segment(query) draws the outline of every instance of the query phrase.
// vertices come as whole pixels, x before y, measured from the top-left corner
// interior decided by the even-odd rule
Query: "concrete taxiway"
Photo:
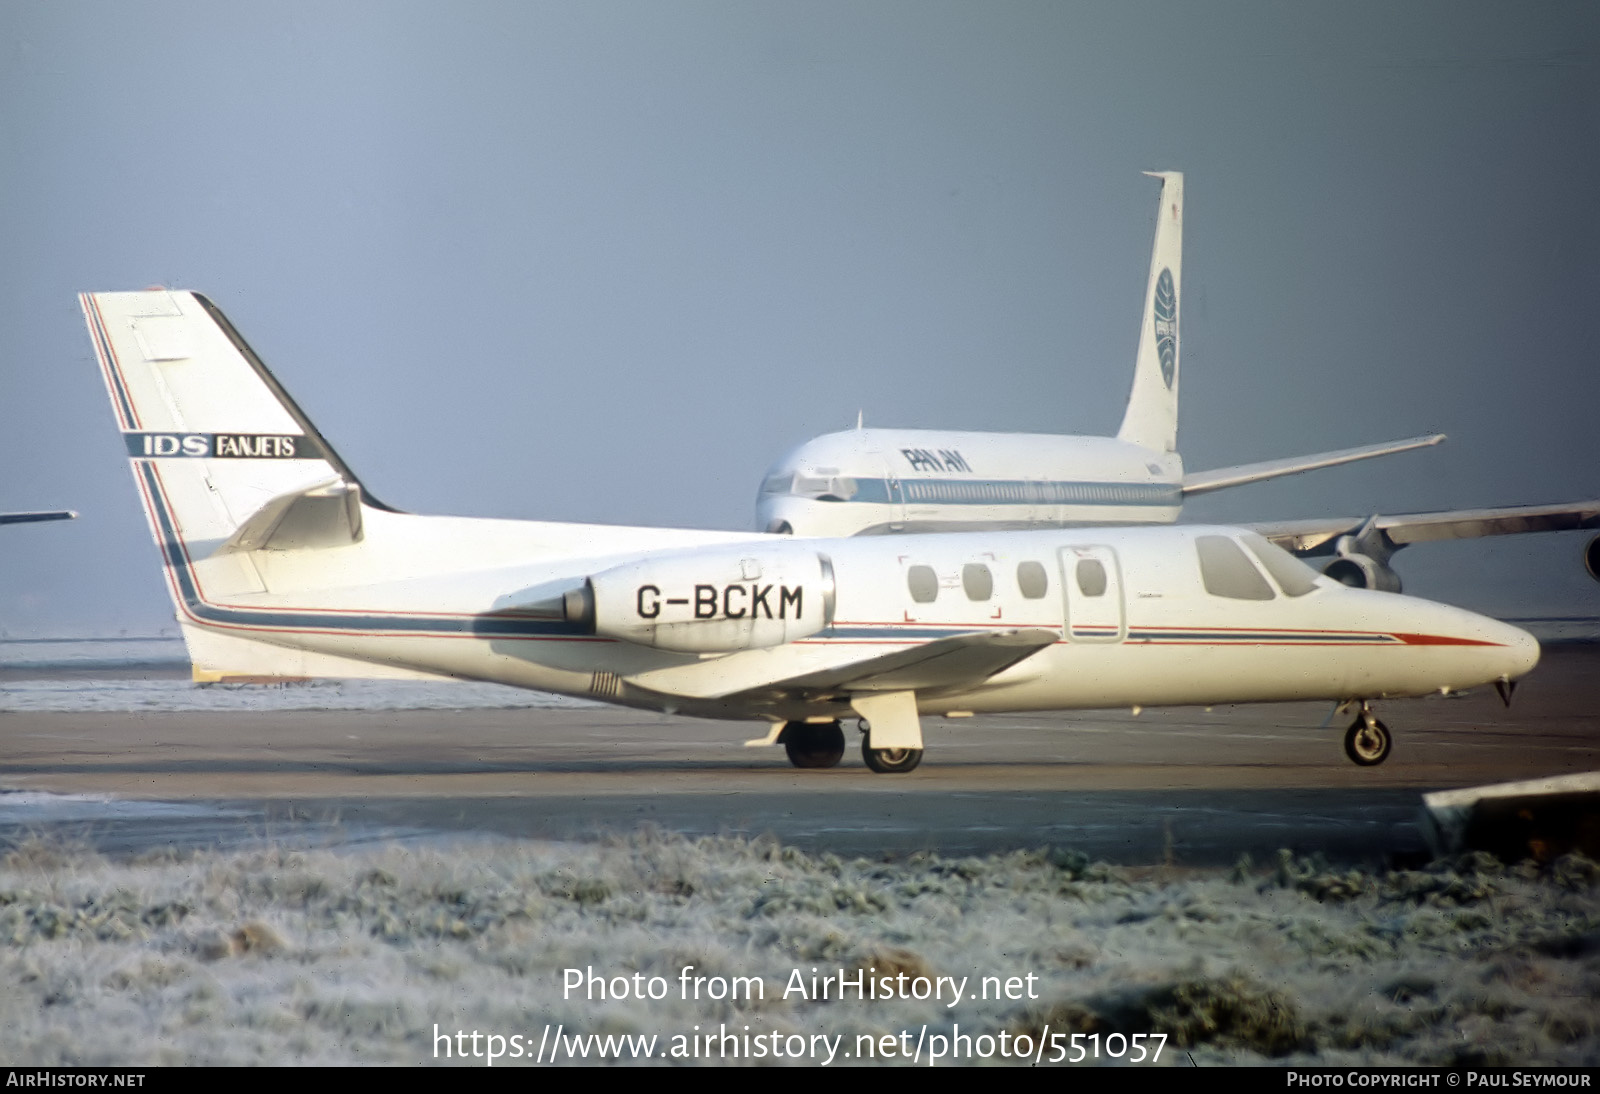
[[[1282,848],[1348,862],[1415,858],[1425,854],[1416,819],[1423,792],[1600,769],[1600,730],[1591,710],[1600,691],[1600,646],[1553,647],[1507,711],[1493,692],[1378,705],[1396,740],[1392,757],[1378,768],[1359,768],[1346,759],[1340,742],[1350,715],[1330,716],[1327,704],[1007,715],[926,721],[927,759],[911,775],[875,776],[861,764],[856,733],[839,768],[804,772],[788,766],[781,749],[742,748],[761,728],[614,709],[237,713],[0,713],[0,843],[39,833],[81,839],[114,853],[271,841],[301,845],[482,836],[582,839],[648,824],[691,835],[771,835],[788,844],[847,854],[924,851],[957,854],[1054,845],[1113,862],[1216,866],[1250,853],[1258,862]]]

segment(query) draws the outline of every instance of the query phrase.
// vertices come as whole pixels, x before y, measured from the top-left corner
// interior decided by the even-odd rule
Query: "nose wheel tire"
[[[780,736],[790,761],[795,767],[809,769],[834,767],[840,762],[845,750],[845,737],[840,723],[835,721],[827,724],[813,724],[802,722],[788,722]]]
[[[871,746],[871,738],[869,733],[862,739],[862,753],[865,763],[873,772],[886,774],[910,772],[919,765],[923,756],[923,750],[909,748],[887,749],[876,749]]]
[[[1390,732],[1383,722],[1369,716],[1364,716],[1357,719],[1346,732],[1344,744],[1345,750],[1351,761],[1360,766],[1374,766],[1382,763],[1389,755],[1392,743]]]

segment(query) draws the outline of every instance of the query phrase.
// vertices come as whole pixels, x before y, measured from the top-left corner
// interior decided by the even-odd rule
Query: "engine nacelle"
[[[812,550],[753,544],[744,548],[653,556],[592,575],[581,589],[565,594],[565,616],[597,634],[662,649],[694,653],[724,653],[778,646],[816,633],[833,623],[835,588],[831,559]]]
[[[1322,573],[1349,587],[1369,589],[1397,593],[1401,591],[1401,581],[1399,575],[1389,567],[1371,557],[1357,553],[1348,553],[1336,558],[1325,567]]]
[[[1586,571],[1595,581],[1600,581],[1600,534],[1588,540],[1584,550],[1583,559]]]

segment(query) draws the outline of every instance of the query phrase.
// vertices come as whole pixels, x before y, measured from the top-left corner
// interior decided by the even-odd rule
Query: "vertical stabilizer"
[[[82,294],[80,299],[96,353],[198,679],[334,674],[321,663],[307,668],[311,656],[252,641],[232,606],[269,588],[251,552],[350,545],[363,539],[363,501],[359,483],[250,349],[210,302],[194,293],[152,290],[143,292]]]
[[[1179,331],[1182,245],[1183,177],[1180,172],[1145,172],[1163,181],[1148,279],[1132,389],[1118,438],[1161,452],[1176,451],[1180,346]]]
[[[286,519],[301,527],[312,510],[327,510],[332,519],[321,523],[348,527],[345,541],[359,537],[359,483],[259,361],[210,303],[194,293],[153,290],[144,292],[83,294],[81,300],[97,355],[154,534],[163,551],[204,558],[241,531],[253,537],[249,547],[263,546],[276,533],[283,547],[289,546]]]

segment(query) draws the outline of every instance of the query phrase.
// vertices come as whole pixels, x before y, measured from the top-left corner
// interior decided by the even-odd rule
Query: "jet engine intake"
[[[1600,582],[1600,535],[1596,535],[1589,540],[1584,548],[1583,559],[1585,568],[1590,577]]]
[[[1399,593],[1402,588],[1400,576],[1391,568],[1375,559],[1358,553],[1341,554],[1322,569],[1325,575],[1349,587]]]

